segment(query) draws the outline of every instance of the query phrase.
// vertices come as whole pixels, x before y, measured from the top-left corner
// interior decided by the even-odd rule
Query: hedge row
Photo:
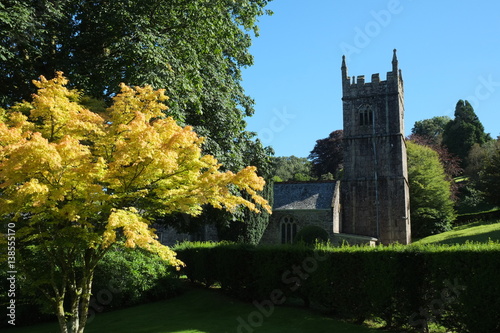
[[[480,221],[500,220],[500,209],[498,210],[497,210],[485,212],[466,214],[458,215],[454,222],[454,225],[462,225]]]
[[[195,243],[181,245],[176,249],[179,258],[187,264],[183,271],[190,280],[209,286],[217,284],[225,291],[237,297],[254,301],[257,309],[282,304],[287,300],[302,299],[305,305],[321,306],[337,317],[358,322],[374,318],[384,320],[389,328],[422,330],[430,322],[435,322],[451,330],[462,332],[500,332],[500,244],[467,244],[463,246],[412,246],[329,248],[315,249],[297,246],[256,247],[245,245]]]

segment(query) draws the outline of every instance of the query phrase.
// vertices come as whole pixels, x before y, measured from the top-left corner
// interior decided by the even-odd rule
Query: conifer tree
[[[482,124],[468,101],[459,100],[455,110],[454,119],[446,124],[443,134],[443,139],[442,143],[446,146],[451,153],[457,155],[462,161],[462,167],[466,168],[466,159],[472,146],[477,143],[482,144],[492,139],[490,136],[484,132],[484,128]]]

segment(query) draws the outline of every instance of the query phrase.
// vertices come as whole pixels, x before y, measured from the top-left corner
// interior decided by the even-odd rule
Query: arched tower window
[[[359,125],[362,126],[371,126],[373,123],[373,112],[372,108],[368,105],[361,105],[359,108]]]
[[[282,244],[291,244],[297,232],[297,224],[294,220],[293,217],[287,216],[286,216],[282,218],[281,223],[281,240]]]

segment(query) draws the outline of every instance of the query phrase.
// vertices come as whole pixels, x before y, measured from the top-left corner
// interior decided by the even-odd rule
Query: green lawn
[[[273,333],[302,333],[306,332],[317,333],[325,332],[346,333],[374,333],[380,331],[337,321],[304,309],[289,307],[276,307],[270,316],[263,316],[253,304],[238,301],[211,290],[191,289],[181,296],[169,300],[138,306],[113,312],[97,314],[95,318],[86,328],[85,333],[109,332],[118,333],[189,333],[221,333],[225,332],[238,333],[262,333],[266,332]],[[57,333],[58,329],[56,324],[46,324],[30,327],[5,330],[10,333]],[[250,325],[243,327],[238,321],[238,318]]]
[[[500,221],[490,221],[488,222],[476,222],[458,227],[450,231],[427,237],[413,243],[414,244],[463,244],[468,241],[473,242],[479,242],[484,243],[489,241],[489,239],[496,241],[500,241]]]

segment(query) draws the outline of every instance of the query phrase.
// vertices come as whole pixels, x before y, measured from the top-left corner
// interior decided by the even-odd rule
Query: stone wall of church
[[[333,210],[282,210],[280,211],[274,211],[272,215],[268,226],[261,240],[260,244],[282,244],[282,224],[291,222],[296,224],[296,232],[300,231],[303,227],[311,225],[317,226],[327,231],[331,239],[333,239]]]

